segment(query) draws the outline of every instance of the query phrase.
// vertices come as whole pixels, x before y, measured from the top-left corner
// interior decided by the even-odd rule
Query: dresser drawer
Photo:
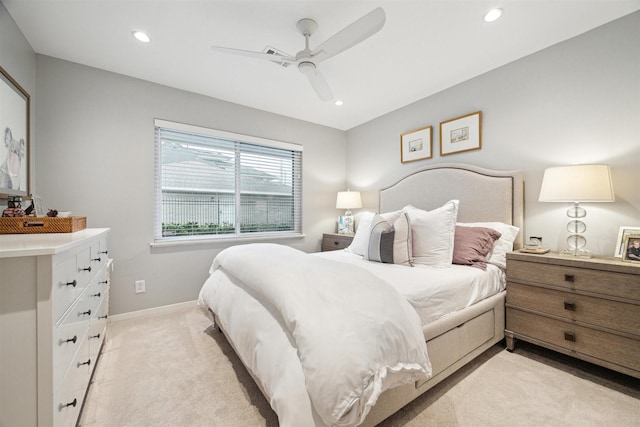
[[[90,252],[90,256],[91,266],[97,270],[105,266],[108,260],[108,253],[106,237],[95,242],[91,245]]]
[[[585,268],[539,263],[533,263],[510,259],[507,268],[507,280],[543,284],[573,290],[608,296],[632,299],[640,302],[640,287],[637,274],[629,274]]]
[[[82,289],[82,285],[79,281],[76,264],[76,257],[72,256],[60,261],[54,268],[52,296],[53,302],[53,318],[57,321],[65,312],[80,293]]]
[[[353,239],[354,235],[338,234],[324,234],[323,237],[321,249],[323,251],[328,251],[344,249],[348,247],[351,243]]]
[[[77,354],[80,348],[84,343],[89,327],[92,310],[90,304],[87,293],[87,289],[74,304],[70,308],[66,314],[57,325],[54,333],[53,364],[54,389],[57,388],[68,370],[72,360]]]
[[[507,286],[507,305],[519,307],[564,318],[568,320],[597,326],[636,335],[640,340],[640,305],[593,297],[566,292],[509,282]]]
[[[93,362],[89,357],[89,345],[86,339],[81,344],[80,349],[72,361],[60,385],[55,389],[54,396],[53,418],[55,426],[75,426],[83,403],[85,393],[90,380],[90,374]]]
[[[91,257],[91,246],[86,246],[88,247],[83,248],[77,253],[76,260],[78,276],[78,281],[82,286],[86,286],[91,280],[95,275],[98,269],[100,269],[95,266],[95,262],[92,262]]]
[[[90,302],[91,306],[92,312],[95,312],[105,298],[107,294],[109,289],[107,275],[107,268],[103,267],[96,275],[91,282],[88,289],[88,298]]]
[[[108,298],[108,294],[97,309],[94,317],[92,317],[87,338],[89,344],[90,356],[92,360],[97,361],[99,351],[104,340],[107,323],[109,303]]]
[[[567,322],[507,307],[507,331],[518,331],[516,336],[525,335],[524,339],[530,338],[564,348],[568,350],[634,370],[640,373],[640,340],[592,329]]]

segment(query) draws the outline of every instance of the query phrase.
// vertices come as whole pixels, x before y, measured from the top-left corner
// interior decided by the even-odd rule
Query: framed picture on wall
[[[443,156],[468,151],[481,149],[481,144],[482,140],[481,135],[482,130],[481,125],[482,113],[479,111],[473,113],[445,121],[440,123],[440,155]]]
[[[2,140],[0,144],[0,195],[9,195],[26,197],[29,193],[29,134],[30,98],[28,93],[0,66],[0,129]]]
[[[625,243],[627,236],[632,235],[640,235],[640,227],[630,226],[621,226],[619,229],[618,236],[616,242],[616,247],[614,257],[622,258],[626,248]]]
[[[425,127],[401,134],[400,137],[401,162],[404,163],[424,159],[428,159],[432,157],[432,126]]]

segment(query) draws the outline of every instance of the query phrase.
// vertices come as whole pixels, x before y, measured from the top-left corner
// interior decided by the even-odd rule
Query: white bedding
[[[409,301],[419,314],[422,324],[426,325],[446,315],[462,309],[497,293],[505,289],[505,272],[495,265],[488,264],[486,271],[468,266],[452,265],[446,268],[431,268],[419,265],[412,267],[366,261],[362,256],[343,250],[315,253],[315,256],[356,265],[369,271],[387,282]]]
[[[199,301],[213,311],[236,351],[270,400],[282,426],[325,425],[350,426],[361,422],[384,390],[428,376],[431,371],[419,317],[408,302],[383,280],[361,268],[324,258],[312,256],[285,246],[268,244],[254,244],[227,248],[214,259],[210,277],[201,290]]]

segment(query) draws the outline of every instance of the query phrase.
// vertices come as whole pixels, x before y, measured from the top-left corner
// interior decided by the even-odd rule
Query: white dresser
[[[75,426],[104,337],[108,311],[111,262],[108,251],[108,229],[86,229],[73,233],[0,235],[0,426]]]

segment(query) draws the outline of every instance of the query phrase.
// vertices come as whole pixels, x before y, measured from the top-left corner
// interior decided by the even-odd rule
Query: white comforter
[[[278,414],[281,425],[326,425],[347,426],[359,424],[384,390],[431,375],[431,369],[419,317],[411,305],[383,280],[356,266],[311,256],[290,247],[272,244],[251,244],[227,248],[216,257],[211,268],[211,275],[201,292],[200,300],[215,312],[239,355],[257,380],[258,384],[271,399],[271,405]],[[242,306],[234,305],[241,300]]]

